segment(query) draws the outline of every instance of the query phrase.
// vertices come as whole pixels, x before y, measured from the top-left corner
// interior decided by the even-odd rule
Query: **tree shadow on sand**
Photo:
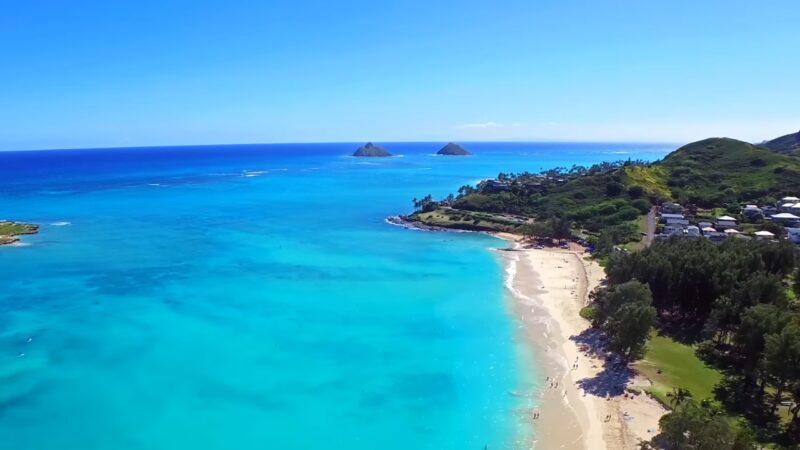
[[[627,361],[612,352],[608,348],[608,340],[599,329],[590,328],[577,335],[570,337],[571,340],[575,341],[583,353],[603,360],[603,370],[593,377],[578,380],[577,385],[589,394],[602,397],[612,397],[624,394],[627,383],[633,379],[635,372],[629,366]]]

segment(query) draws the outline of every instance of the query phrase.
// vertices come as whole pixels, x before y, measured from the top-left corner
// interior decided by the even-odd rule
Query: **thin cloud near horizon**
[[[519,127],[522,125],[518,122],[514,122],[509,125],[492,121],[477,123],[472,123],[457,125],[453,128],[460,129],[480,129],[499,128],[503,128],[507,126],[514,127]]]

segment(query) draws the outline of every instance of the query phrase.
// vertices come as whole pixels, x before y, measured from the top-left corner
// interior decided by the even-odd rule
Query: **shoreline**
[[[491,234],[510,243],[514,251],[498,251],[507,275],[505,286],[511,297],[511,310],[519,324],[518,336],[533,354],[547,378],[539,395],[540,408],[526,412],[526,420],[531,420],[535,433],[535,448],[610,450],[634,448],[639,441],[652,438],[658,430],[658,419],[667,412],[661,404],[643,392],[650,380],[634,375],[625,368],[616,366],[590,347],[592,335],[589,322],[579,316],[579,312],[588,300],[588,295],[605,277],[604,270],[596,262],[583,260],[583,253],[574,250],[522,248],[519,236],[508,233]],[[613,394],[595,387],[609,384],[613,384]],[[539,412],[539,419],[533,419],[533,412]]]
[[[39,231],[39,225],[15,222],[4,220],[0,220],[0,246],[18,246],[23,245],[19,236],[37,234]]]

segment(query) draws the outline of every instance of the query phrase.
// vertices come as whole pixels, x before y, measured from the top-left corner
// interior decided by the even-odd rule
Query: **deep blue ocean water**
[[[486,235],[411,231],[384,223],[385,216],[411,211],[411,198],[430,193],[439,198],[461,186],[495,174],[628,158],[658,159],[674,145],[477,143],[466,146],[477,154],[471,157],[440,157],[432,154],[443,144],[399,143],[386,146],[399,157],[371,159],[349,157],[356,144],[266,145],[15,152],[0,152],[0,218],[42,224],[39,235],[22,237],[26,246],[0,247],[0,447],[13,450],[168,449],[484,449],[516,448],[536,433],[518,412],[535,404],[511,393],[535,393],[541,383],[532,349],[520,342],[503,285],[503,267],[490,249],[504,244]]]

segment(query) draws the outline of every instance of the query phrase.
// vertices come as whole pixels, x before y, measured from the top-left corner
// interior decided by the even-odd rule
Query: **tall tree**
[[[609,337],[611,348],[630,360],[641,356],[648,336],[656,316],[656,311],[652,304],[652,296],[648,287],[637,281],[631,281],[606,289],[602,289],[594,294],[596,313],[594,324],[603,330]]]
[[[790,321],[780,332],[767,336],[765,341],[764,364],[772,379],[775,390],[770,414],[774,414],[788,385],[793,382],[800,381],[800,326]]]

